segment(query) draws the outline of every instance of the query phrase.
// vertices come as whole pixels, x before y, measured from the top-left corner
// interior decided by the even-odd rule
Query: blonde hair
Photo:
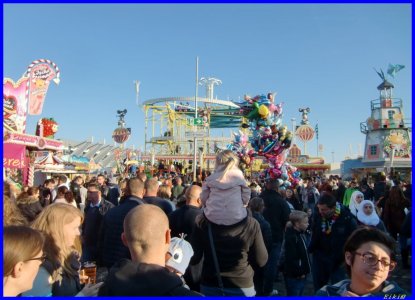
[[[159,197],[167,199],[170,199],[171,195],[171,187],[170,187],[167,185],[161,185],[158,190],[157,195]]]
[[[299,223],[306,218],[308,218],[308,214],[306,212],[297,210],[293,210],[290,214],[289,216],[289,220],[287,223],[286,228],[295,226],[294,225],[294,224]]]
[[[235,166],[238,166],[239,162],[239,160],[237,156],[230,150],[225,150],[223,151],[218,153],[216,157],[216,162],[215,169],[218,171],[223,171],[223,174],[220,179],[222,179],[227,173],[230,170]]]
[[[65,243],[65,238],[63,230],[64,226],[74,221],[78,216],[81,220],[81,225],[83,221],[83,215],[80,210],[70,205],[62,203],[57,203],[45,207],[32,224],[31,227],[41,231],[46,234],[45,252],[49,259],[56,263],[60,263],[65,272],[75,275],[78,272],[72,268],[68,259],[74,252],[81,254],[81,243],[79,237],[75,240],[75,245],[69,248]]]
[[[4,265],[3,277],[11,275],[16,264],[20,262],[24,262],[35,257],[43,248],[44,242],[44,238],[41,232],[25,226],[4,226],[3,241],[3,267]]]

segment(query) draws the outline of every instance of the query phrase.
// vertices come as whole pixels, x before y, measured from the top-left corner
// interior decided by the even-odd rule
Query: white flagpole
[[[197,158],[197,140],[195,135],[194,138],[194,145],[193,168],[193,181],[196,182],[196,176]],[[196,57],[196,79],[195,98],[195,121],[197,118],[197,106],[198,88],[198,67],[199,59],[200,58]]]
[[[136,103],[138,106],[139,102],[139,95],[140,81],[136,80],[133,82],[135,83],[136,93]]]

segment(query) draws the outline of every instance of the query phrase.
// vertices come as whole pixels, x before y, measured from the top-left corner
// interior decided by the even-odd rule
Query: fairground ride
[[[193,145],[194,137],[197,137],[197,149],[203,160],[209,160],[214,159],[214,150],[215,146],[224,147],[232,141],[233,137],[218,136],[218,130],[214,129],[239,128],[242,122],[242,118],[240,106],[231,101],[208,98],[197,97],[197,118],[194,118],[195,114],[195,97],[168,97],[152,99],[143,102],[143,107],[145,115],[145,138],[144,155],[143,159],[170,160],[191,160],[193,157]]]

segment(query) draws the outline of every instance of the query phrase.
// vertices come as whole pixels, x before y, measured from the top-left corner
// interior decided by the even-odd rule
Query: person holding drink
[[[79,229],[84,217],[78,208],[65,204],[55,204],[46,207],[32,224],[31,227],[44,233],[45,237],[45,242],[43,251],[45,255],[45,261],[41,264],[32,289],[22,294],[22,296],[77,296],[87,295],[91,296],[96,295],[100,284],[93,285],[87,284],[84,288],[81,284],[79,274],[80,264],[79,260],[81,250],[79,237],[80,233]]]

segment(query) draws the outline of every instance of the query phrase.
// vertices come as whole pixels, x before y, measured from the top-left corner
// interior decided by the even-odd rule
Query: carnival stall
[[[37,152],[40,151],[44,154],[48,151],[47,157],[54,156],[64,148],[63,143],[54,139],[54,133],[57,131],[58,125],[53,119],[42,118],[39,122],[36,131],[36,135],[31,135],[26,133],[26,123],[27,115],[37,115],[41,114],[45,98],[49,85],[52,80],[59,85],[60,70],[51,60],[41,59],[32,62],[25,73],[16,83],[11,78],[4,78],[3,85],[3,144],[4,148],[3,161],[3,175],[5,180],[7,179],[17,183],[27,184],[31,187],[34,183],[36,168],[42,171],[57,171],[57,165],[64,171],[69,171],[61,161],[55,159],[52,165],[56,166],[52,170],[46,169],[46,165],[42,165],[38,159],[41,155]],[[48,162],[50,165],[50,160],[44,160],[44,163]]]

